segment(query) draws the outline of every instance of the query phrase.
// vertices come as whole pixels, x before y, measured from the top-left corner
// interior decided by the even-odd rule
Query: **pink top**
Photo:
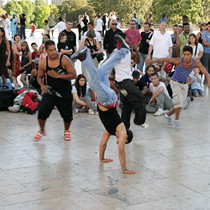
[[[131,47],[133,46],[131,45],[136,45],[140,43],[138,42],[142,40],[142,39],[141,35],[137,29],[131,30],[129,29],[125,31],[125,33],[129,41],[130,48]]]

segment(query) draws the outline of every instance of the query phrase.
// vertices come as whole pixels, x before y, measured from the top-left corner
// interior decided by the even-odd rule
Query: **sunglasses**
[[[117,25],[117,23],[112,23],[112,25]]]

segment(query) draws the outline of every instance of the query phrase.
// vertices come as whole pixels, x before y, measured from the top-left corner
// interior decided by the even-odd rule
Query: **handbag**
[[[102,52],[97,54],[96,53],[96,57],[99,63],[101,61],[104,59],[104,53]]]

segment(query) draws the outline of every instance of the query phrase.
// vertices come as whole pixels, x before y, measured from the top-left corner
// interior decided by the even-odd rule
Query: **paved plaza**
[[[133,143],[126,145],[127,163],[127,168],[138,171],[136,175],[122,175],[118,155],[118,150],[115,137],[111,137],[107,149],[106,157],[113,159],[114,163],[104,164],[99,162],[99,142],[104,128],[97,115],[91,115],[84,113],[75,114],[71,129],[72,140],[68,142],[63,141],[63,123],[57,110],[55,108],[46,125],[47,136],[37,142],[33,142],[33,137],[38,129],[37,114],[33,115],[22,113],[10,113],[6,111],[0,111],[0,210],[130,210],[210,210],[210,106],[210,96],[209,89],[205,87],[205,97],[195,98],[188,108],[181,113],[182,124],[180,128],[174,128],[166,125],[162,117],[155,117],[150,114],[146,115],[149,128],[143,129],[131,123],[131,128],[134,134]]]

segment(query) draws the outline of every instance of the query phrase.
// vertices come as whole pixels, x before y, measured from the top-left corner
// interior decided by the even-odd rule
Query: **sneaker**
[[[174,127],[176,128],[180,128],[180,120],[174,120]]]
[[[15,112],[13,113],[19,112],[20,108],[20,106],[18,105],[15,105],[8,107],[8,110],[11,112]]]
[[[86,58],[87,48],[88,47],[84,46],[83,47],[78,50],[78,51],[71,55],[71,59],[73,60],[78,59],[81,61],[85,60]]]
[[[94,115],[96,113],[91,109],[89,109],[88,112],[90,115]]]
[[[122,37],[118,34],[116,34],[115,37],[116,41],[116,45],[117,49],[124,48],[128,48],[129,50],[129,46],[128,45]]]
[[[64,133],[64,140],[66,141],[70,141],[71,139],[70,130],[66,130]]]
[[[75,114],[79,113],[79,109],[74,108],[73,113]]]
[[[146,123],[143,124],[139,126],[142,128],[148,128],[150,126]]]
[[[159,108],[157,112],[154,113],[154,116],[159,116],[164,114],[164,112],[162,108]]]
[[[186,100],[186,105],[185,103],[184,110],[186,110],[188,108],[191,101],[191,98],[188,96]]]
[[[163,116],[167,124],[172,125],[173,124],[173,120],[166,114],[163,115]]]

